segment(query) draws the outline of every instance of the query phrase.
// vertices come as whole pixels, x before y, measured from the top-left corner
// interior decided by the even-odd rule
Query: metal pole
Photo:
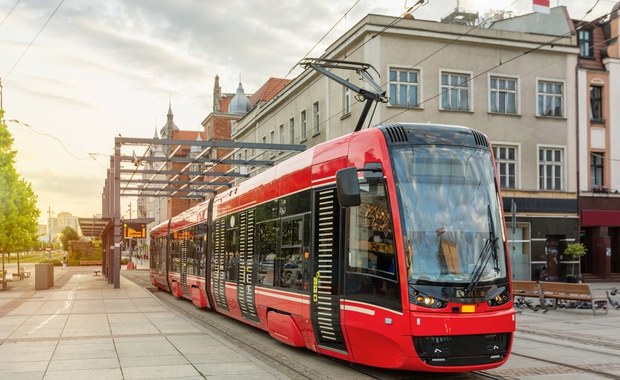
[[[114,206],[113,219],[114,251],[114,260],[113,264],[114,280],[114,288],[120,288],[120,275],[121,249],[120,245],[121,235],[121,220],[120,216],[121,212],[120,201],[120,166],[121,158],[120,160],[121,143],[116,141],[119,138],[115,138],[114,170],[113,193],[114,200],[113,203]]]
[[[49,249],[48,256],[48,260],[51,264],[51,253],[52,249],[51,232],[51,215],[52,211],[51,210],[51,206],[48,206],[48,240],[50,251]]]

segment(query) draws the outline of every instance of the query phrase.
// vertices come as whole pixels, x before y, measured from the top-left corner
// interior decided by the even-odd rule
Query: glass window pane
[[[447,85],[449,84],[448,79],[448,75],[446,74],[442,74],[441,77],[441,84],[443,85]]]
[[[389,94],[390,104],[392,105],[396,105],[397,103],[397,97],[396,99],[397,89],[396,84],[391,83],[389,86]]]

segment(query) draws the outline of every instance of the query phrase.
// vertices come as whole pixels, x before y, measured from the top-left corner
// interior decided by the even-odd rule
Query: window
[[[563,83],[550,81],[538,80],[538,116],[544,116],[563,117]]]
[[[295,132],[294,128],[295,128],[294,118],[290,118],[289,123],[290,138],[289,140],[290,144],[294,144],[295,142]]]
[[[508,114],[516,114],[518,110],[517,107],[517,79],[513,78],[505,78],[492,76],[490,79],[490,112]]]
[[[539,148],[539,190],[562,190],[562,184],[563,180],[562,176],[563,168],[563,149],[559,148]]]
[[[389,99],[390,105],[395,106],[412,108],[419,106],[419,79],[420,75],[418,70],[409,70],[389,69]]]
[[[320,133],[320,114],[319,103],[318,101],[313,103],[313,134],[315,135]]]
[[[270,133],[270,143],[273,144],[275,143],[275,130],[271,130]],[[271,150],[270,148],[270,158],[274,158],[275,156],[275,150]]]
[[[300,137],[302,141],[306,140],[307,134],[307,115],[306,110],[302,110],[300,116],[300,121],[301,133]]]
[[[591,188],[600,187],[604,186],[604,153],[600,152],[592,152],[590,155],[590,182]]]
[[[590,120],[592,121],[599,122],[603,121],[602,104],[602,93],[603,89],[602,86],[592,85],[590,87]]]
[[[285,125],[281,124],[279,126],[280,143],[283,144],[285,143],[285,133],[284,126]]]
[[[509,146],[495,145],[494,150],[495,160],[501,188],[504,189],[515,189],[517,186],[517,146]]]
[[[351,103],[350,102],[351,98],[350,93],[351,95],[350,89],[346,86],[342,86],[343,91],[342,98],[342,117],[346,116],[350,114],[350,107]],[[349,82],[349,79],[347,79],[347,82]]]
[[[465,111],[469,111],[470,75],[468,74],[460,74],[456,73],[442,72],[441,77],[441,110]]]
[[[593,58],[594,54],[593,53],[593,40],[592,42],[593,35],[592,30],[580,30],[578,34],[578,41],[580,53],[579,52],[580,57],[585,58]]]
[[[360,183],[361,193],[361,205],[349,208],[347,247],[347,267],[345,283],[345,290],[348,295],[361,300],[370,295],[374,297],[380,296],[385,306],[394,308],[400,300],[397,280],[398,276],[392,220],[388,200],[385,179],[380,179],[370,183],[364,182]]]

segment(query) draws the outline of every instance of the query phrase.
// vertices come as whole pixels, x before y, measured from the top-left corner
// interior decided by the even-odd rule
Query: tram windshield
[[[490,284],[504,280],[507,276],[506,257],[502,243],[503,233],[499,199],[494,183],[494,173],[490,151],[466,147],[414,146],[393,149],[393,162],[399,206],[402,221],[407,269],[410,285],[420,284],[437,285],[456,284],[472,288],[479,284]]]

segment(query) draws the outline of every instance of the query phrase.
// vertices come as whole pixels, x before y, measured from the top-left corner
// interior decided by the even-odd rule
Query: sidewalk
[[[92,267],[70,267],[65,272],[56,267],[54,287],[47,290],[34,290],[34,277],[9,283],[9,289],[0,293],[0,378],[25,379],[103,379],[182,378],[186,379],[249,378],[270,379],[286,377],[187,319],[170,310],[147,290],[122,277],[120,289],[114,289],[104,276],[92,276]]]

